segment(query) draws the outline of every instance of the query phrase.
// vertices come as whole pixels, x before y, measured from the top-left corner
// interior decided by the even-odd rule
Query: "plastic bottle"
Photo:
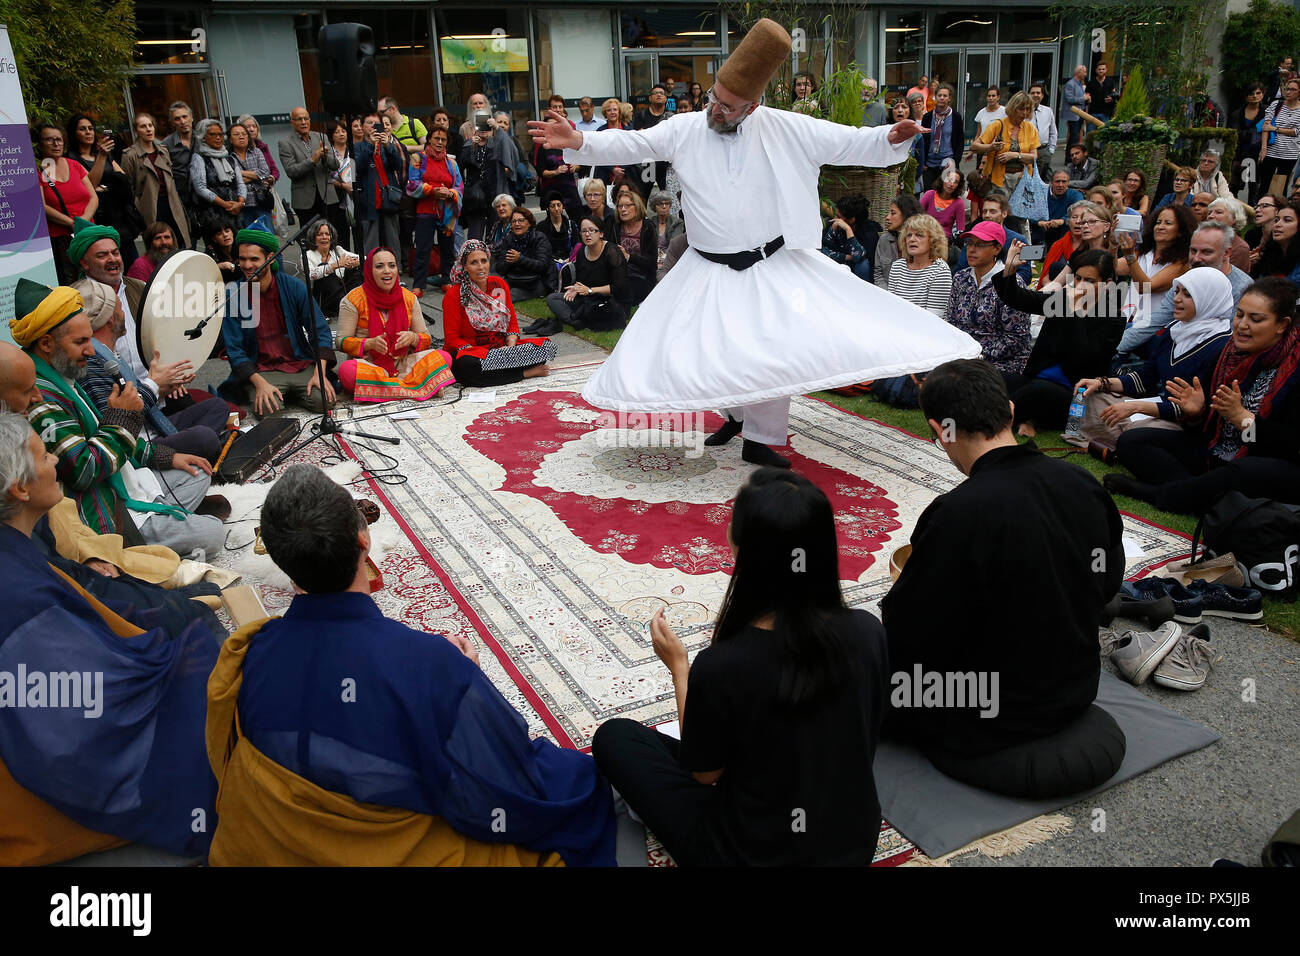
[[[1064,440],[1079,439],[1086,409],[1085,386],[1078,386],[1070,406],[1068,420],[1062,435]]]

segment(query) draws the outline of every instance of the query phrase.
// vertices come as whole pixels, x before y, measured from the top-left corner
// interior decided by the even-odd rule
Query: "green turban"
[[[254,244],[260,247],[270,255],[278,252],[280,245],[278,238],[272,233],[256,228],[244,228],[237,233],[235,241],[235,253],[241,244]],[[271,264],[271,272],[278,272],[280,267],[278,260]]]
[[[68,257],[71,263],[78,266],[90,247],[96,242],[103,239],[111,239],[120,247],[121,241],[119,232],[114,228],[107,226],[96,225],[92,222],[81,217],[75,217],[73,225],[73,234],[68,247]]]

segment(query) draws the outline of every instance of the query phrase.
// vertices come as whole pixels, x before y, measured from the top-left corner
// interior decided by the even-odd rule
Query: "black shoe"
[[[747,462],[761,466],[765,466],[788,469],[792,466],[789,460],[773,451],[770,447],[761,443],[746,439],[743,444],[742,459]]]
[[[704,440],[704,446],[715,447],[724,445],[742,431],[742,423],[728,415],[727,420],[721,428]]]
[[[552,319],[546,319],[532,325],[525,333],[531,336],[546,337],[558,334],[562,331],[562,327],[558,320]]]
[[[1261,591],[1251,588],[1238,588],[1200,580],[1192,580],[1186,585],[1187,589],[1201,599],[1203,612],[1206,615],[1231,618],[1246,621],[1257,621],[1263,619]]]
[[[1129,476],[1117,473],[1109,473],[1104,476],[1102,483],[1104,488],[1113,494],[1125,495],[1155,505],[1156,490],[1157,486],[1139,480]]]
[[[1174,619],[1177,612],[1173,599],[1168,595],[1155,599],[1136,598],[1121,590],[1103,609],[1102,626],[1108,626],[1117,617],[1144,620],[1148,623],[1148,630],[1153,631],[1167,621]]]

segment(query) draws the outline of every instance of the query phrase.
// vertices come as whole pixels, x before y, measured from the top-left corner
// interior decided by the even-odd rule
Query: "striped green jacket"
[[[57,473],[66,494],[74,500],[84,523],[99,534],[119,533],[115,518],[120,500],[108,480],[128,461],[138,467],[168,466],[172,451],[160,449],[139,435],[144,421],[140,413],[111,409],[98,421],[98,429],[92,434],[86,434],[73,404],[48,380],[38,375],[37,381],[43,400],[28,408],[27,417],[47,449],[58,458]],[[85,398],[87,407],[94,409],[89,399]]]

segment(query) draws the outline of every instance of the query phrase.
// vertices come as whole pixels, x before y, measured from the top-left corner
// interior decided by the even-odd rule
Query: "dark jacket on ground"
[[[977,707],[892,708],[886,722],[890,734],[913,740],[920,746],[976,756],[1049,735],[1074,721],[1095,700],[1100,670],[1097,636],[1104,605],[1117,592],[1125,573],[1121,518],[1110,497],[1094,477],[1076,465],[1047,457],[1028,444],[989,450],[975,462],[966,481],[934,500],[921,515],[911,538],[913,552],[880,607],[888,639],[891,672],[912,674],[916,664],[924,671],[998,673],[998,716],[983,719]]]

